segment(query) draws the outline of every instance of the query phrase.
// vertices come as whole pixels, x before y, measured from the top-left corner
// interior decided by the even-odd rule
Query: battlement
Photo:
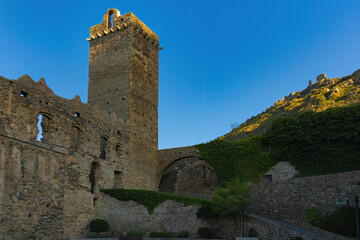
[[[160,47],[159,46],[159,37],[143,23],[131,12],[124,15],[120,15],[120,12],[116,9],[112,8],[105,13],[103,17],[103,22],[90,28],[90,37],[86,40],[91,41],[109,35],[119,31],[124,31],[127,29],[131,29],[132,33],[134,33],[144,38],[152,45],[156,48]]]

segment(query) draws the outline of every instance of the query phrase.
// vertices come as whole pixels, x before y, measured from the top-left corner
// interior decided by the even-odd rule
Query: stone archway
[[[214,169],[204,160],[198,157],[194,156],[190,156],[177,159],[166,168],[163,174],[159,184],[159,191],[167,192],[173,194],[208,199],[214,191],[216,187],[220,187],[220,182],[215,173]]]

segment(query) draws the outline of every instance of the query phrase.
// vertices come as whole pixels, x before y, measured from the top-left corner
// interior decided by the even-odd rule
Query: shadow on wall
[[[166,169],[163,175],[159,185],[159,191],[180,195],[208,199],[214,191],[216,187],[220,187],[221,186],[220,182],[215,173],[214,169],[205,161],[197,157],[187,157],[175,161]]]

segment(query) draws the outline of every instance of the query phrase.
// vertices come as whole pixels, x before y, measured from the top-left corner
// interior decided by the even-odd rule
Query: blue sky
[[[278,100],[292,92],[304,89],[309,80],[315,80],[315,76],[323,72],[330,77],[349,75],[360,67],[360,1],[356,0],[256,0],[190,1],[186,0],[142,1],[133,0],[121,1],[84,1],[80,0],[46,1],[10,1],[0,0],[0,75],[14,80],[27,73],[36,81],[42,76],[57,95],[67,98],[73,98],[77,93],[85,103],[87,99],[88,62],[88,42],[89,28],[101,22],[103,14],[110,8],[116,8],[123,14],[132,12],[159,36],[161,45],[165,49],[160,51],[159,100],[159,148],[181,147],[209,141],[230,131],[230,124],[236,122],[240,123],[264,110]]]

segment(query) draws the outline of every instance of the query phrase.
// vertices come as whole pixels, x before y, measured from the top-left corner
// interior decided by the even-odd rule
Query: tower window
[[[107,143],[108,139],[106,137],[102,136],[100,140],[100,159],[106,159],[106,155]]]
[[[116,147],[116,154],[118,158],[121,157],[121,149],[120,144],[117,144]]]
[[[113,26],[113,12],[111,9],[109,12],[108,10],[107,22],[107,26],[108,28],[112,28]]]
[[[93,194],[95,193],[96,185],[96,176],[99,165],[98,167],[98,163],[94,162],[91,163],[90,175],[89,175],[91,187],[91,193]]]

